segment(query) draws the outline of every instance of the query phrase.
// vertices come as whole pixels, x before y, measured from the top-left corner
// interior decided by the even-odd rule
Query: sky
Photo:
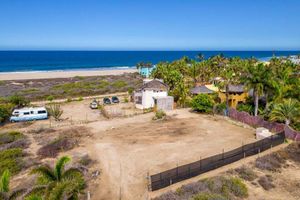
[[[300,0],[0,0],[0,50],[300,50]]]

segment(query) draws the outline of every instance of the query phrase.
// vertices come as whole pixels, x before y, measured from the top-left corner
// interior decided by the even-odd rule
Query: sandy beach
[[[138,71],[135,69],[114,69],[112,70],[92,70],[64,71],[59,71],[39,72],[26,72],[4,73],[0,73],[0,80],[21,80],[40,79],[63,78],[68,78],[78,76],[97,76],[116,75],[120,75],[126,73],[133,73]]]

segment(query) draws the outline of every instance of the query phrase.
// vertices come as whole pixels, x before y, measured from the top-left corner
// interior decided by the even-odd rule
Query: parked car
[[[103,98],[103,104],[111,104],[111,102],[109,98],[108,97],[104,97],[106,98]]]
[[[99,102],[95,99],[90,103],[90,108],[93,109],[98,109]]]
[[[120,102],[117,96],[113,96],[112,99],[112,103],[119,103]]]
[[[45,107],[37,107],[33,108],[27,108],[17,109],[13,110],[12,115],[10,118],[11,123],[12,122],[29,121],[40,120],[49,118],[48,117],[48,113]]]

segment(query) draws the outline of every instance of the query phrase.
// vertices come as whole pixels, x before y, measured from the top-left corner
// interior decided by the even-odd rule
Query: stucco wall
[[[167,92],[165,91],[159,92],[155,92],[152,90],[146,90],[142,92],[142,104],[144,109],[147,108],[155,107],[154,106],[154,101],[153,97],[165,97],[167,96]]]

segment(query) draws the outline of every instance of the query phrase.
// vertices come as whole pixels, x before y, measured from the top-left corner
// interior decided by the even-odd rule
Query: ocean
[[[195,58],[201,52],[205,57],[205,58],[222,53],[227,57],[231,57],[238,56],[242,58],[248,58],[253,56],[261,60],[269,60],[273,55],[278,56],[299,55],[300,51],[224,51],[0,51],[0,73],[9,72],[27,72],[50,71],[84,70],[96,70],[132,68],[139,62],[150,62],[155,64],[161,61],[172,61],[180,58],[184,56],[187,56],[191,58]]]

